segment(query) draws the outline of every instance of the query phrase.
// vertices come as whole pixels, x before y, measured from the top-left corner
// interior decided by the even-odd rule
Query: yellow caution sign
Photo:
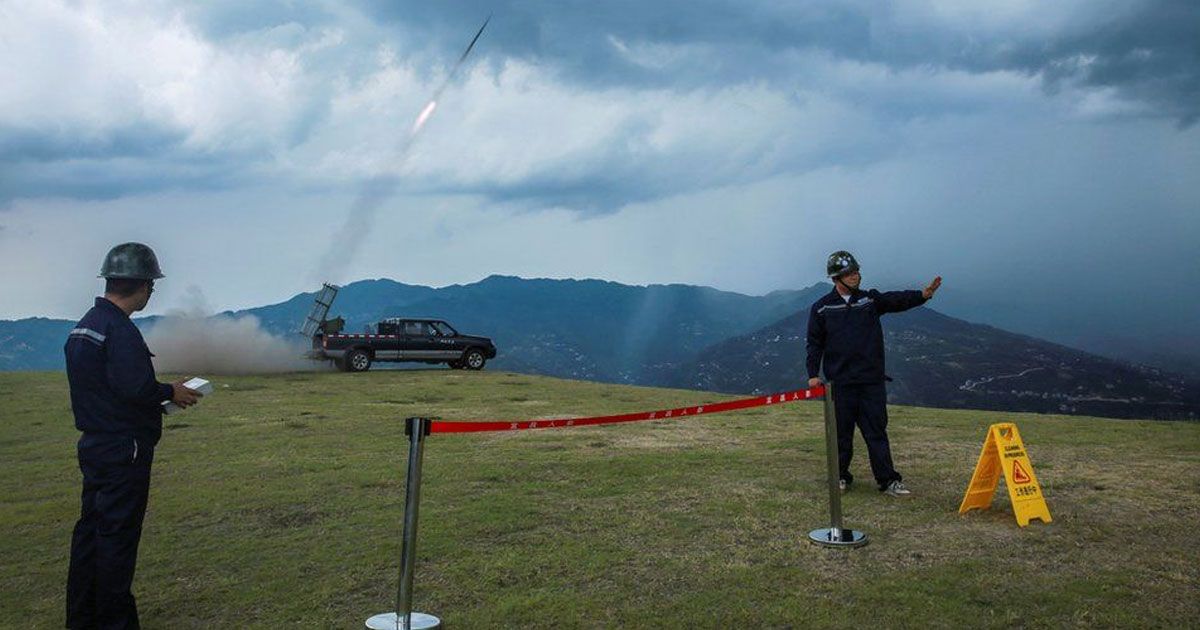
[[[999,423],[990,426],[975,470],[959,510],[960,515],[974,509],[986,509],[990,507],[1002,471],[1004,476],[1017,522],[1022,528],[1035,518],[1047,524],[1052,520],[1026,450],[1016,425],[1012,423]]]

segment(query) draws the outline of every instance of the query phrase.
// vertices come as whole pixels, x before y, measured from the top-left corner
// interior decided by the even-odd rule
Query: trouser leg
[[[83,478],[83,488],[81,494],[81,514],[75,525],[72,536],[66,594],[66,627],[71,628],[84,628],[93,627],[96,621],[95,594],[96,570],[95,564],[97,516],[95,512],[95,498],[97,487],[94,478],[89,480],[88,470],[81,459],[80,467]]]
[[[94,627],[106,629],[136,629],[140,627],[135,599],[131,590],[148,496],[153,450],[148,447],[139,448],[135,459],[132,438],[115,437],[92,443],[81,457],[85,468],[90,469],[95,486],[93,504],[94,516],[90,533],[94,540],[92,569],[94,575],[92,604],[95,610]]]
[[[131,590],[148,496],[150,466],[130,466],[128,482],[108,496],[97,501],[98,505],[105,505],[97,534],[97,559],[99,568],[98,601],[97,609],[104,628],[135,629],[139,627],[136,602]]]
[[[886,388],[882,383],[863,386],[860,393],[860,412],[858,416],[858,425],[866,443],[873,474],[880,488],[885,488],[892,480],[901,480],[901,476],[894,468],[887,431],[888,418],[886,404]]]
[[[839,477],[848,483],[853,481],[853,476],[849,469],[853,453],[853,442],[854,430],[858,413],[858,402],[855,386],[840,386],[834,388],[834,400],[837,434]]]

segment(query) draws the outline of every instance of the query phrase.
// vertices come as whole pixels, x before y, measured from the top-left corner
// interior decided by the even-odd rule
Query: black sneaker
[[[851,482],[844,479],[839,479],[839,488],[842,494],[844,494],[848,492],[851,486]]]
[[[883,491],[886,494],[893,497],[906,497],[911,495],[913,493],[899,480],[892,480]]]

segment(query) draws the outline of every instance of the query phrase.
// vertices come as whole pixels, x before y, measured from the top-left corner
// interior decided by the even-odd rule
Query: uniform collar
[[[95,299],[95,307],[109,309],[114,312],[119,314],[129,320],[129,316],[119,307],[117,305],[106,298],[101,296]]]
[[[833,287],[829,295],[829,299],[836,300],[838,302],[845,303],[846,299],[838,292],[836,287]],[[860,294],[865,293],[860,289],[851,289],[850,300],[848,301],[852,302],[856,300]]]

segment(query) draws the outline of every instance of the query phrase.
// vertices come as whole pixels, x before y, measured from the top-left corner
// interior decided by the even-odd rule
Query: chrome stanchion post
[[[841,495],[839,484],[840,476],[839,472],[836,415],[834,400],[834,385],[830,382],[825,384],[824,409],[827,467],[827,475],[831,518],[830,527],[813,530],[809,535],[810,541],[821,546],[836,547],[856,547],[868,544],[867,536],[863,532],[844,528],[842,520]]]
[[[832,389],[832,383],[826,385],[826,394],[823,401],[826,435],[827,474],[829,501],[831,515],[830,538],[836,540],[842,540],[842,521],[840,479],[838,456],[838,447],[836,437],[836,413],[833,400]]]
[[[415,567],[418,518],[424,439],[429,435],[432,422],[430,418],[406,418],[405,432],[410,444],[406,485],[406,499],[401,557],[400,580],[398,590],[396,611],[373,616],[366,621],[367,630],[422,630],[441,627],[441,620],[435,616],[412,611],[412,598]]]

